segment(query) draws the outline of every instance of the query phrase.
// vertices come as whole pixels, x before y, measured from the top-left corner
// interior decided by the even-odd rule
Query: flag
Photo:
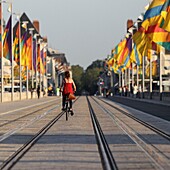
[[[3,56],[12,62],[12,42],[11,33],[12,29],[11,26],[12,16],[10,16],[10,17],[5,28],[3,36]]]
[[[166,49],[170,51],[170,33],[165,30],[164,29],[159,27],[158,25],[153,25],[155,26],[149,26],[148,30],[145,32],[148,37],[154,42],[162,46]]]
[[[118,61],[120,58],[120,56],[122,52],[125,47],[127,41],[125,37],[120,43],[116,46],[114,56],[115,60],[119,62],[118,63],[120,62]]]
[[[165,30],[167,29],[168,31],[168,21],[169,23],[168,13],[170,5],[170,0],[153,0],[149,8],[146,12],[144,16],[144,20],[142,24],[143,29],[144,27],[145,33],[150,40],[164,47],[165,49],[170,50],[170,33]]]
[[[156,76],[157,74],[157,67],[158,63],[157,65],[157,60],[153,61],[152,62],[152,76]],[[150,65],[149,63],[146,69],[146,76],[149,77],[150,73]]]
[[[119,68],[119,66],[116,60],[114,60],[113,63],[112,68],[115,74],[119,74],[121,72]]]
[[[21,38],[21,61],[20,61],[22,66],[26,66],[26,44],[27,36],[27,32],[24,32],[24,33]]]
[[[146,56],[147,54],[147,50],[152,42],[149,37],[145,34],[145,31],[143,27],[140,27],[136,33],[132,36],[133,41],[136,45],[136,47],[138,51],[142,56]]]
[[[165,6],[166,0],[153,0],[149,6],[149,7],[146,12],[145,11],[144,18],[142,23],[142,27],[146,29],[147,30],[150,25],[154,25],[159,23],[159,25],[162,21],[163,17],[162,18],[161,13],[165,8]]]
[[[40,44],[38,44],[37,47],[37,53],[36,51],[37,55],[37,70],[40,74]]]
[[[163,16],[164,20],[164,21],[161,27],[165,30],[169,32],[170,32],[170,0],[167,0],[166,5],[164,9],[164,11],[162,11],[161,15]]]
[[[14,61],[19,65],[20,61],[19,60],[19,54],[20,56],[19,51],[19,47],[20,49],[19,44],[19,23],[18,21],[15,35],[14,37],[13,48]]]
[[[162,28],[167,31],[170,32],[170,12],[167,13],[163,26],[162,27]]]
[[[1,59],[2,46],[2,32],[1,27],[2,21],[1,23],[2,19],[2,4],[0,2],[0,24],[1,22],[0,27],[0,57]]]
[[[124,47],[118,56],[117,60],[118,66],[119,64],[121,69],[123,68],[127,69],[125,68],[129,68],[130,64],[130,54],[132,50],[132,38],[130,37],[128,38],[126,38],[126,42]]]
[[[130,58],[131,62],[136,63],[138,66],[141,65],[142,61],[142,56],[140,52],[138,51],[135,43],[133,43],[133,47],[132,51],[130,55]]]
[[[44,67],[44,52],[43,47],[40,52],[40,70],[43,75],[44,75],[45,72]]]
[[[37,46],[36,48],[37,43],[36,45],[36,40],[34,40],[33,43],[33,68],[35,72],[36,68],[36,50]]]
[[[25,56],[26,62],[26,66],[28,66],[28,69],[31,70],[32,70],[32,36],[30,36],[26,41],[26,49]]]
[[[46,65],[47,55],[47,51],[45,47],[44,52],[44,66],[45,76],[46,74]]]

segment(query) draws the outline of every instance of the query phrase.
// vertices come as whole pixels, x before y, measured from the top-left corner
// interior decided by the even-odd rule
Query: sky
[[[149,2],[149,0],[83,0],[13,0],[13,12],[17,13],[21,13],[25,12],[31,21],[35,20],[39,20],[40,24],[40,36],[47,36],[48,40],[48,46],[60,52],[65,53],[67,61],[72,65],[79,65],[85,69],[94,61],[98,59],[103,60],[111,53],[111,49],[115,47],[126,34],[126,24],[128,19],[133,19],[131,20],[136,21],[139,15],[144,12],[144,8]]]

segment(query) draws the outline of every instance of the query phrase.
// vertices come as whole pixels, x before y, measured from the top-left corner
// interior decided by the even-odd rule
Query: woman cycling
[[[69,71],[66,71],[65,73],[65,77],[62,82],[62,86],[61,84],[60,90],[62,93],[62,110],[65,110],[66,97],[68,97],[71,92],[72,94],[75,93],[76,89],[76,86],[73,80],[70,76],[70,75]],[[73,115],[72,104],[72,100],[69,100],[69,107],[71,108],[69,108],[71,112],[71,115]]]

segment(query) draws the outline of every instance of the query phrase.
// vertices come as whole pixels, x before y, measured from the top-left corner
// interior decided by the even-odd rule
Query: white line
[[[0,137],[0,142],[14,134],[18,132],[18,131],[23,129],[29,126],[38,120],[39,120],[45,116],[58,107],[60,106],[58,105],[56,106],[55,107],[51,109],[36,117],[35,117],[28,122],[21,124],[14,129],[11,130],[7,132],[1,136]]]
[[[25,107],[20,108],[15,110],[7,111],[9,112],[0,113],[0,116],[8,114],[12,112],[14,112],[25,109],[35,106],[40,105],[44,103],[49,103],[47,102],[55,101],[57,99],[53,100],[47,101],[44,102],[33,105],[32,105]],[[59,100],[59,99],[58,98],[58,100]]]

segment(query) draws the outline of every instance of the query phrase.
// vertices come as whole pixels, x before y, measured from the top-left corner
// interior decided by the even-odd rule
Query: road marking
[[[46,101],[41,103],[35,104],[35,105],[31,105],[26,107],[23,107],[15,110],[12,110],[7,112],[4,112],[4,113],[0,113],[0,116],[2,116],[11,113],[11,112],[15,112],[20,110],[26,109],[34,106],[40,105],[44,103],[47,103],[55,100]],[[57,100],[59,100],[58,98]],[[56,99],[55,99],[56,100]]]
[[[47,111],[42,114],[35,117],[29,121],[25,123],[21,124],[14,129],[11,130],[7,132],[1,136],[0,137],[0,142],[4,140],[12,135],[25,128],[29,126],[38,120],[39,120],[54,110],[58,107],[60,106],[58,105],[53,108]]]

